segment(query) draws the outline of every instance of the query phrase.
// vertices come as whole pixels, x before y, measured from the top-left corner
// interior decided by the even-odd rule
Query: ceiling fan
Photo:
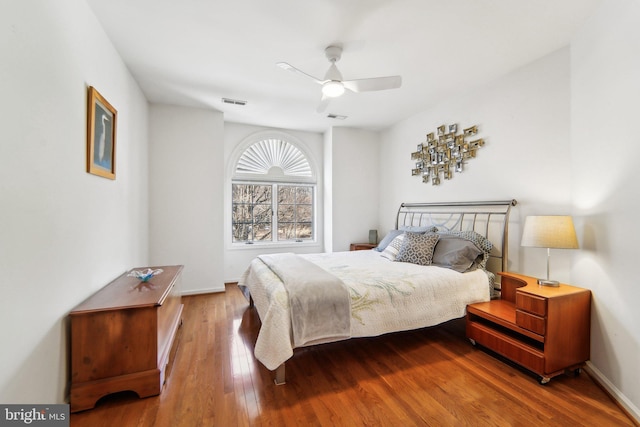
[[[340,60],[342,53],[342,47],[331,45],[324,50],[327,58],[331,64],[323,79],[319,79],[308,74],[300,70],[285,62],[278,62],[276,65],[286,70],[298,73],[312,79],[322,86],[322,96],[320,104],[317,109],[318,112],[323,112],[326,108],[331,98],[339,97],[344,93],[346,89],[355,92],[375,91],[399,88],[402,82],[401,76],[396,76],[380,77],[351,80],[344,80],[335,63]]]

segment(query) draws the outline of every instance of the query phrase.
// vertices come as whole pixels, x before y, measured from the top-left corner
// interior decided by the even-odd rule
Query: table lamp
[[[550,249],[576,249],[579,247],[572,218],[571,216],[526,216],[524,225],[521,246],[528,247],[536,247],[547,248],[547,279],[538,279],[538,284],[542,286],[559,286],[559,282],[549,278]]]

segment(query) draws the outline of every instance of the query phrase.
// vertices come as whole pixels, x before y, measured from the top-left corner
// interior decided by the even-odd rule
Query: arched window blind
[[[236,173],[261,174],[266,175],[276,173],[287,176],[302,177],[312,177],[312,172],[309,162],[303,153],[296,147],[290,143],[280,139],[270,138],[255,143],[247,148],[243,153],[238,161],[236,168]]]

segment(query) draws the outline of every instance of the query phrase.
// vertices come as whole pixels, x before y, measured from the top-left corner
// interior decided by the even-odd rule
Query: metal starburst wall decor
[[[476,157],[477,150],[484,145],[485,141],[481,138],[470,141],[466,139],[478,134],[477,125],[464,129],[459,135],[457,123],[450,125],[442,125],[437,128],[437,139],[433,132],[426,135],[426,142],[418,144],[417,151],[411,153],[411,159],[417,162],[412,170],[412,176],[421,176],[424,183],[430,182],[434,185],[440,185],[441,177],[446,180],[452,179],[454,171],[459,173],[463,171],[463,166],[468,159]]]

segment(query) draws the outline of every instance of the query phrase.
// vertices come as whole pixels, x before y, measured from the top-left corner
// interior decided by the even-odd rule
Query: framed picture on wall
[[[117,110],[93,87],[89,87],[88,92],[87,146],[87,172],[107,178],[115,180]]]

